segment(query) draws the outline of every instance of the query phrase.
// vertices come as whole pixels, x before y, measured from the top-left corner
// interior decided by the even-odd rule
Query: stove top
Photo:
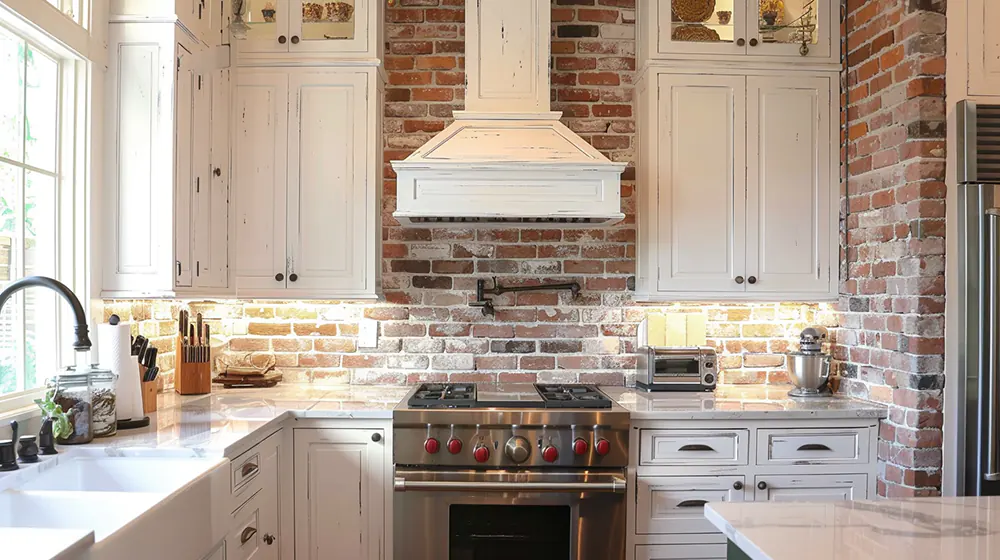
[[[466,408],[494,408],[599,409],[612,407],[612,401],[594,385],[580,384],[535,384],[519,383],[498,385],[463,383],[427,383],[419,386],[407,401],[408,408],[433,409]]]

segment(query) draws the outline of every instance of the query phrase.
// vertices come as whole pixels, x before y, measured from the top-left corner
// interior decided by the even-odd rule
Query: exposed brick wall
[[[635,272],[634,169],[630,166],[624,175],[622,208],[627,217],[623,223],[607,229],[526,230],[420,229],[399,227],[391,215],[395,207],[395,182],[389,160],[404,158],[452,121],[452,110],[464,108],[464,0],[401,0],[386,14],[388,87],[385,111],[384,304],[342,304],[335,302],[268,302],[189,304],[192,312],[203,312],[216,332],[228,339],[221,351],[274,351],[289,380],[335,383],[410,383],[423,380],[579,381],[617,384],[631,382],[637,324],[651,308],[635,306],[626,282]],[[634,148],[633,84],[635,65],[635,0],[553,0],[553,109],[564,111],[563,122],[616,161],[631,162]],[[723,383],[787,383],[783,353],[795,343],[800,329],[812,324],[837,325],[833,305],[771,304],[678,304],[665,310],[707,313],[709,341],[722,352]],[[104,311],[131,320],[161,348],[161,367],[170,370],[173,322],[182,302],[109,302]],[[496,298],[497,317],[489,320],[467,305],[478,278],[497,276],[503,284],[577,280],[585,287],[576,301],[566,293],[527,293]],[[380,345],[376,351],[356,348],[357,321],[364,316],[380,320]]]
[[[846,222],[846,279],[842,284],[841,315],[836,355],[843,393],[890,404],[890,417],[882,426],[878,455],[885,462],[877,484],[880,495],[899,496],[938,494],[941,481],[942,408],[944,332],[945,136],[945,0],[890,2],[882,0],[849,0],[847,27],[848,104],[847,117],[848,152]]]

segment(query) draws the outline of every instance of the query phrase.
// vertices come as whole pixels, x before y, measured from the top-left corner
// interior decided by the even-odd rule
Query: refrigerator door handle
[[[987,395],[981,395],[987,400],[986,437],[986,466],[984,478],[989,481],[1000,481],[1000,445],[998,445],[998,410],[1000,410],[1000,381],[997,376],[1000,371],[1000,209],[989,209],[986,213],[986,231],[984,247],[986,259],[986,297],[987,331],[984,335],[986,351],[985,370]]]

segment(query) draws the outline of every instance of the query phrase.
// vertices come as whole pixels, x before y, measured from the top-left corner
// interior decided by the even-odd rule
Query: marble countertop
[[[791,398],[787,395],[792,386],[731,385],[720,386],[713,392],[649,392],[644,390],[620,387],[601,387],[606,394],[628,410],[633,419],[648,420],[710,419],[823,419],[886,418],[887,406],[837,395],[826,398]]]
[[[891,558],[904,558],[908,560],[936,560],[943,559],[986,560],[1000,557],[1000,497],[965,497],[961,498],[916,498],[872,501],[817,503],[714,503],[706,506],[704,516],[753,560],[798,560],[805,557],[815,560],[883,560]]]
[[[94,533],[90,531],[66,529],[48,529],[12,528],[0,527],[0,539],[4,552],[4,557],[19,560],[73,560],[83,557],[94,542]]]

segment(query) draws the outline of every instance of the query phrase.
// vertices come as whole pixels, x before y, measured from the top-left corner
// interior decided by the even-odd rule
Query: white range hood
[[[397,176],[397,209],[393,216],[404,225],[444,227],[449,226],[490,225],[538,227],[560,227],[568,223],[577,227],[609,225],[625,218],[620,209],[620,176],[626,164],[612,162],[558,121],[562,113],[550,111],[549,77],[551,2],[544,0],[467,0],[466,9],[467,111],[454,111],[456,121],[403,161],[391,161]]]

